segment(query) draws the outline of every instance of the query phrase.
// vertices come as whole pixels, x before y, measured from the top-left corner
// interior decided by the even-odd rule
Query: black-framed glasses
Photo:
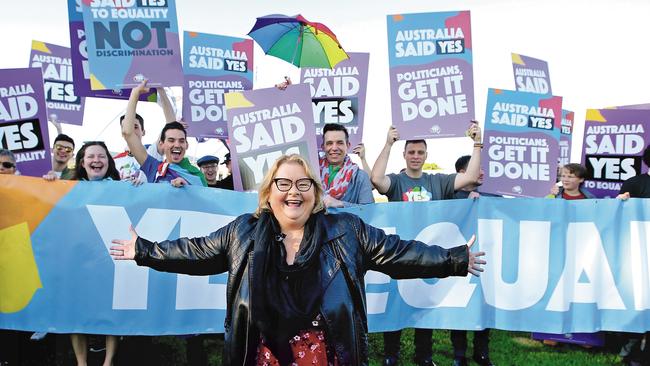
[[[5,161],[1,163],[2,167],[6,169],[10,169],[15,168],[15,164],[14,163]]]
[[[313,180],[310,178],[301,178],[295,181],[295,182],[287,178],[274,178],[273,180],[277,188],[281,192],[287,192],[295,185],[298,191],[303,192],[307,192],[311,188],[313,184]]]

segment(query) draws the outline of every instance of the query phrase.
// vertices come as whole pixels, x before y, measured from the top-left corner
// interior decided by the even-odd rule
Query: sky
[[[564,98],[563,108],[576,111],[572,156],[571,160],[579,163],[585,113],[586,109],[622,105],[650,103],[650,94],[647,88],[650,83],[650,50],[646,41],[650,31],[650,1],[644,0],[547,0],[543,1],[525,0],[412,0],[406,1],[384,0],[276,1],[262,0],[216,1],[177,0],[179,29],[240,37],[245,37],[258,16],[270,14],[301,14],[310,20],[325,23],[336,35],[347,52],[370,52],[370,63],[364,134],[368,162],[372,165],[383,146],[391,119],[388,70],[388,54],[386,30],[386,14],[470,10],[473,43],[474,85],[476,120],[483,122],[488,88],[514,89],[511,58],[513,52],[548,61],[553,93]],[[70,46],[66,1],[62,0],[7,1],[0,15],[1,50],[0,68],[28,68],[31,40],[37,40],[64,46]],[[83,127],[64,125],[63,132],[72,136],[76,141],[105,140],[112,151],[121,151],[125,147],[116,117],[121,116],[127,102],[88,98]],[[299,70],[282,61],[266,55],[256,46],[254,88],[272,87],[286,75],[298,81]],[[446,171],[453,171],[453,164],[459,156],[471,153],[472,141],[467,138],[430,140],[428,162],[435,162]],[[140,103],[137,110],[145,119],[146,134],[144,143],[154,142],[163,124],[163,115],[158,106],[152,103]],[[199,157],[208,154],[223,156],[227,150],[216,141],[198,144],[191,139],[188,154]],[[387,171],[396,172],[403,168],[402,145],[399,141],[393,148]],[[172,91],[180,98],[180,87]],[[50,137],[56,136],[51,127]]]

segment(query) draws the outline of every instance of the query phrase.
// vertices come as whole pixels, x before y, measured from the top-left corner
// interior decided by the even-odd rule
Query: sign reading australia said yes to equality
[[[0,69],[0,149],[8,149],[14,153],[18,169],[22,175],[40,176],[48,172],[51,168],[50,152],[42,74],[41,68],[29,68],[25,69]]]
[[[234,190],[243,191],[257,190],[265,175],[277,158],[284,154],[300,154],[311,164],[312,169],[318,166],[317,151],[312,108],[308,84],[289,85],[285,91],[272,88],[226,93],[225,98],[228,115],[228,129],[231,145]],[[318,172],[314,171],[315,176],[319,176]]]
[[[650,141],[650,132],[648,128],[650,124],[650,117],[647,110],[631,109],[589,109],[586,114],[582,158],[582,163],[587,169],[589,178],[584,184],[587,189],[599,198],[608,197],[615,197],[619,192],[622,182],[647,171],[642,162],[643,151]]]
[[[514,77],[517,91],[530,92],[540,94],[551,95],[552,93],[548,65],[546,61],[514,53],[511,53],[512,59]]]
[[[85,101],[85,99],[77,94],[73,80],[73,75],[70,48],[60,46],[37,41],[32,41],[30,60],[30,67],[42,68],[44,83],[44,87],[47,109],[47,114],[50,119],[70,124],[82,125]]]
[[[474,119],[474,105],[471,32],[469,11],[454,12],[389,15],[387,19],[391,96],[392,120],[404,139],[413,139],[463,136],[470,121]]]
[[[543,197],[548,195],[552,186],[556,181],[561,119],[562,115],[562,97],[495,89],[489,89],[487,102],[484,139],[485,147],[482,152],[481,160],[487,174],[485,181],[481,188],[483,192],[521,197]]]
[[[224,96],[226,92],[249,90],[253,88],[253,41],[239,38],[185,31],[184,36],[184,73],[183,116],[189,127],[187,135],[197,137],[228,137]]]
[[[147,79],[151,87],[166,86],[181,86],[183,81],[175,0],[91,0],[82,2],[84,23],[91,76],[91,89],[96,90],[136,87],[143,79]]]
[[[326,123],[336,123],[344,126],[348,130],[350,142],[353,147],[362,142],[364,116],[367,85],[369,57],[369,53],[348,53],[349,59],[340,62],[332,69],[310,68],[303,68],[301,74],[302,82],[310,85],[314,116],[314,121],[316,125],[317,141],[319,147],[322,143],[322,129]]]

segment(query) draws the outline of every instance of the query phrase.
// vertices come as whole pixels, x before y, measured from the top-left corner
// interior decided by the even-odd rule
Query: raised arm
[[[476,121],[472,121],[472,126],[468,129],[467,133],[474,143],[472,153],[466,171],[463,173],[458,173],[455,178],[454,185],[454,190],[459,190],[477,183],[480,175],[481,155],[481,150],[483,146],[482,142],[482,135],[481,130]]]
[[[132,155],[134,156],[140,165],[143,165],[148,155],[144,146],[140,138],[135,133],[134,125],[136,118],[136,108],[140,95],[149,91],[146,85],[148,80],[143,80],[137,87],[132,89],[129,99],[124,119],[122,122],[122,134]]]
[[[371,181],[380,194],[384,194],[389,190],[391,183],[390,177],[385,175],[386,170],[391,148],[395,141],[399,140],[399,134],[394,126],[391,126],[387,134],[386,142],[375,163],[372,169]]]
[[[174,111],[173,107],[168,97],[164,88],[159,86],[156,90],[158,95],[158,99],[163,110],[165,117],[166,123],[174,122],[177,120]]]
[[[138,265],[150,267],[159,271],[197,275],[206,275],[222,273],[228,270],[228,239],[232,223],[205,237],[193,238],[181,238],[174,240],[168,240],[160,242],[152,242],[138,236],[134,229],[130,227],[131,239],[127,240],[113,240],[110,255],[117,260],[135,260]]]
[[[49,122],[53,124],[55,126],[57,133],[57,135],[59,135],[63,133],[61,123],[60,123],[55,115],[50,115]]]
[[[448,249],[434,245],[430,246],[422,242],[413,240],[401,240],[398,235],[388,235],[382,230],[366,224],[361,220],[357,218],[358,228],[358,238],[363,251],[368,269],[385,273],[395,279],[444,277],[453,276],[465,276],[468,272],[476,275],[483,270],[480,265],[486,263],[478,257],[485,255],[481,252],[472,253],[470,249],[475,240],[474,236],[464,245]]]

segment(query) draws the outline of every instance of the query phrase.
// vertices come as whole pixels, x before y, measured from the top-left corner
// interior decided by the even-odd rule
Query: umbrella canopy
[[[320,23],[310,22],[300,15],[293,16],[279,15],[268,15],[263,17],[259,17],[248,35],[260,45],[266,54],[280,58],[299,67],[332,68],[341,61],[349,58],[339,43],[334,33],[327,27]]]

